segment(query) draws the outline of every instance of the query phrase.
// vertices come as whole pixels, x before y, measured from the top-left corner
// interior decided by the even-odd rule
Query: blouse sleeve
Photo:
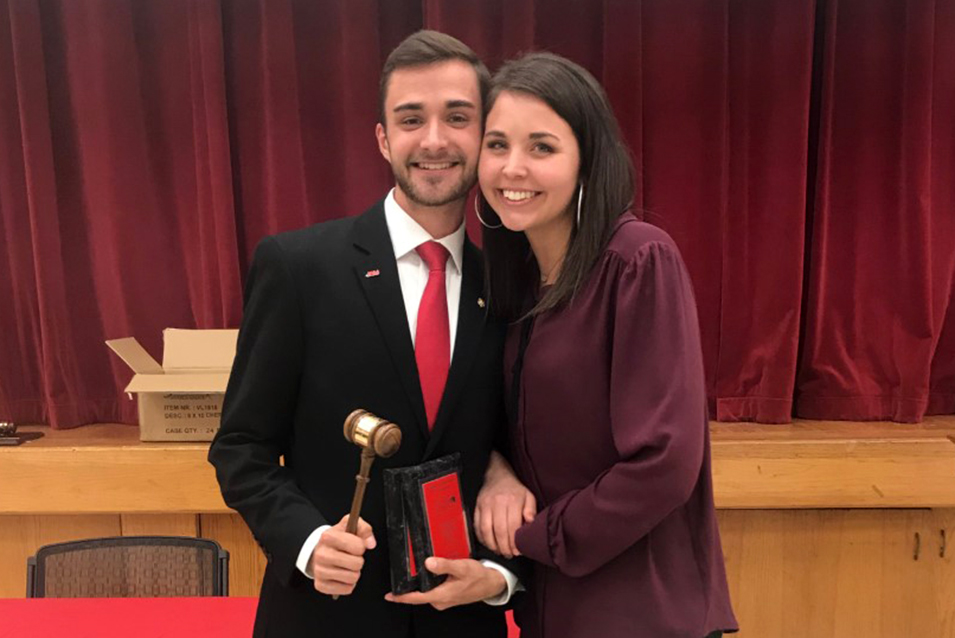
[[[516,541],[521,554],[575,577],[591,573],[634,544],[691,497],[701,469],[707,423],[705,389],[698,323],[691,284],[676,248],[666,243],[655,242],[644,245],[634,259],[625,263],[619,275],[613,328],[610,387],[610,425],[619,460],[584,488],[566,494],[539,512],[534,521],[518,530]]]

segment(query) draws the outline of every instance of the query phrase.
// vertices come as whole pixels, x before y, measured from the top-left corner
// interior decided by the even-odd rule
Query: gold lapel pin
[[[478,305],[480,308],[484,308],[486,304],[483,298],[479,297],[477,301]]]

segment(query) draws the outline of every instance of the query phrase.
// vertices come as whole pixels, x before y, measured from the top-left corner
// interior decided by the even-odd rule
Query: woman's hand
[[[493,551],[507,558],[511,558],[520,554],[515,544],[515,534],[518,528],[526,522],[533,521],[537,511],[536,500],[532,493],[518,480],[509,463],[496,451],[492,451],[482,488],[478,494],[474,517],[475,531],[479,541]]]

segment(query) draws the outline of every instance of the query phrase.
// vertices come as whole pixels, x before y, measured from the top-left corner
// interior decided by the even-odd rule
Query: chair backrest
[[[83,540],[47,545],[39,548],[35,556],[28,558],[27,597],[67,598],[220,596],[228,596],[228,553],[212,540],[188,537],[131,536]]]

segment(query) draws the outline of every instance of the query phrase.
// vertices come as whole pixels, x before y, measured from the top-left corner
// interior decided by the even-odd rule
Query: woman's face
[[[576,194],[580,162],[578,145],[570,125],[540,99],[523,93],[501,92],[488,115],[478,172],[480,186],[485,198],[499,215],[502,222],[509,230],[535,233],[563,226],[572,227],[571,199]]]

